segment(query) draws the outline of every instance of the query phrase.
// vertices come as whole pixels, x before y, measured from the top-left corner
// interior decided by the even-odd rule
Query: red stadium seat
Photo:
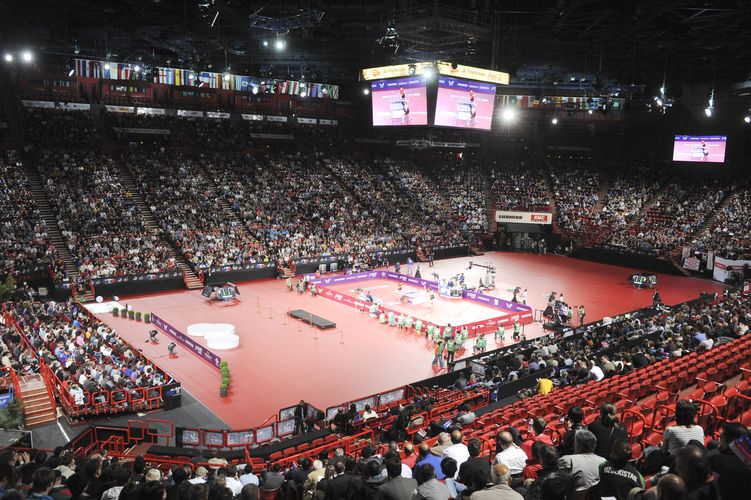
[[[280,497],[281,489],[277,488],[278,489],[271,490],[259,489],[259,500],[276,500]]]

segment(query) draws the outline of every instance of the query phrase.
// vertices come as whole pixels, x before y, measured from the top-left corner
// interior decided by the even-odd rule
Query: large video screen
[[[699,136],[677,135],[674,138],[673,161],[690,162],[724,163],[725,159],[727,136]]]
[[[411,126],[428,125],[427,94],[425,77],[419,76],[414,76],[395,79],[375,81],[371,83],[373,126]]]
[[[494,84],[478,82],[442,76],[438,80],[438,89],[434,125],[441,126],[490,130],[492,125],[496,88]]]

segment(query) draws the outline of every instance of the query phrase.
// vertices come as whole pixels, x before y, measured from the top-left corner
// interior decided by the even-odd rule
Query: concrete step
[[[49,424],[57,422],[57,417],[55,413],[50,414],[42,415],[30,417],[25,417],[25,425],[30,428]]]

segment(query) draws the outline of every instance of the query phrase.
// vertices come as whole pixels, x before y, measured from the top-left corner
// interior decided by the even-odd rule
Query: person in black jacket
[[[299,435],[304,433],[308,430],[305,427],[306,421],[308,414],[308,405],[304,400],[300,400],[299,404],[295,407],[294,411],[295,429],[295,433]]]
[[[712,470],[719,475],[718,482],[718,489],[723,499],[738,499],[745,498],[748,493],[748,487],[751,483],[751,471],[729,447],[735,440],[747,435],[748,431],[741,423],[722,423],[723,432],[720,438],[719,449],[709,452],[708,456]]]
[[[469,459],[462,463],[459,469],[458,479],[461,484],[468,485],[471,481],[475,470],[482,469],[490,476],[490,463],[487,458],[479,457],[482,450],[482,444],[480,440],[476,438],[470,438],[467,443],[467,447],[470,457]]]
[[[578,406],[570,406],[567,413],[567,418],[565,422],[567,431],[564,435],[558,448],[559,454],[561,456],[574,454],[574,438],[577,431],[585,428],[582,424],[585,415],[583,409]]]
[[[618,440],[623,440],[628,441],[629,436],[624,427],[618,422],[615,405],[608,403],[602,403],[600,411],[600,417],[588,426],[588,430],[594,434],[597,439],[597,444],[594,452],[598,455],[606,459],[610,458],[610,454],[614,443]]]
[[[609,460],[601,464],[599,469],[600,475],[600,481],[597,487],[597,493],[599,497],[613,497],[619,500],[627,500],[630,491],[634,488],[639,488],[643,489],[645,485],[644,479],[639,472],[629,461],[632,457],[631,447],[627,441],[623,440],[617,440],[613,444]]]
[[[345,472],[345,462],[341,461],[335,464],[335,476],[324,484],[326,499],[334,500],[348,500],[357,498],[358,491],[360,490],[360,481],[349,473]]]

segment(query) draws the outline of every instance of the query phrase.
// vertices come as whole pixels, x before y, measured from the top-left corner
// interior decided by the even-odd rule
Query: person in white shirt
[[[605,377],[604,373],[600,367],[596,365],[593,359],[590,363],[589,375],[589,379],[597,381],[602,381]]]
[[[378,414],[374,411],[372,410],[370,405],[366,404],[364,410],[362,414],[362,420],[365,421],[369,419],[376,418],[378,417]]]
[[[252,484],[259,485],[259,480],[257,476],[252,473],[252,468],[250,465],[246,465],[244,469],[244,473],[238,477],[240,482],[243,486],[248,484]]]
[[[451,439],[452,445],[443,450],[442,458],[449,457],[457,461],[457,473],[458,475],[458,470],[464,462],[468,460],[470,456],[467,446],[462,443],[463,436],[460,430],[454,430],[451,434]]]
[[[208,475],[208,471],[204,466],[199,466],[196,470],[194,478],[188,480],[189,483],[194,484],[201,484],[205,483]]]
[[[506,431],[498,433],[497,440],[498,447],[502,450],[495,457],[493,464],[503,464],[508,468],[512,476],[520,475],[526,465],[527,459],[526,453],[518,446],[514,443],[512,435]]]
[[[236,466],[232,465],[228,465],[226,469],[226,485],[232,492],[235,497],[239,496],[242,489],[244,485],[239,481],[237,477],[238,475]]]

